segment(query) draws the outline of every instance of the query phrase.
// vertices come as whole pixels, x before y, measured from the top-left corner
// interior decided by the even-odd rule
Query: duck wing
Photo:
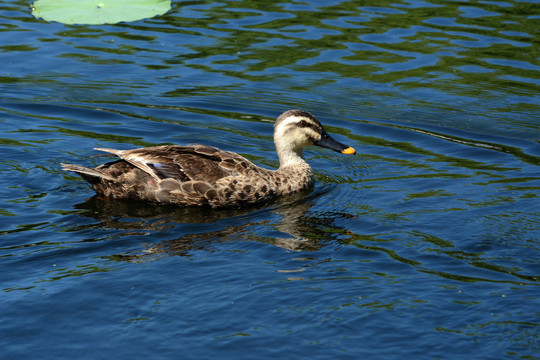
[[[203,181],[209,184],[213,184],[221,178],[229,176],[236,176],[248,173],[251,168],[256,166],[238,154],[203,145],[182,146],[176,145],[161,146],[142,148],[130,150],[119,150],[107,148],[95,148],[98,150],[114,154],[147,174],[158,181],[170,178],[183,182],[196,181]]]
[[[182,146],[169,145],[128,150],[119,150],[107,148],[96,149],[118,156],[118,160],[103,164],[95,168],[91,168],[70,164],[62,164],[64,170],[73,171],[82,177],[102,196],[119,199],[136,199],[165,204],[175,204],[184,206],[206,206],[217,207],[236,206],[243,203],[254,203],[274,196],[276,191],[270,191],[266,181],[270,171],[257,166],[238,154],[203,145]]]

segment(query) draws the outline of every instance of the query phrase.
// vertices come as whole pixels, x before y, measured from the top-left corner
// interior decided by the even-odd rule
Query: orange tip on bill
[[[344,154],[355,154],[356,152],[354,148],[350,147],[347,148],[341,151]]]

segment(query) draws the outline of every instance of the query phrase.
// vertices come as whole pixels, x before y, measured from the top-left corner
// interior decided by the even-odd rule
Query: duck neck
[[[291,167],[310,167],[307,163],[304,158],[302,149],[292,150],[294,149],[277,149],[277,151],[280,163],[280,169]]]
[[[309,164],[305,161],[302,149],[302,146],[295,146],[295,144],[281,140],[279,137],[275,138],[276,149],[280,162],[280,168],[272,174],[278,185],[277,187],[279,195],[284,195],[303,190],[313,185],[314,181],[313,173]]]
[[[310,178],[312,175],[312,171],[310,166],[304,158],[302,148],[294,150],[292,149],[278,149],[278,155],[280,162],[280,166],[278,170],[282,175],[295,177],[300,173],[307,174]]]

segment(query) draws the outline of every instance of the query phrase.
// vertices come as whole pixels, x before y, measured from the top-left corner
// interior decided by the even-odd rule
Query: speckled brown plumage
[[[313,185],[314,180],[312,170],[302,156],[302,148],[311,145],[318,145],[348,154],[355,150],[335,141],[325,132],[320,123],[314,116],[304,111],[292,110],[284,113],[275,122],[274,139],[280,162],[280,168],[276,170],[265,169],[254,164],[239,154],[203,145],[182,146],[170,145],[127,150],[118,150],[103,148],[96,149],[119,156],[120,160],[104,164],[95,168],[91,168],[70,164],[63,164],[63,169],[79,174],[102,196],[120,199],[139,199],[154,203],[173,204],[185,206],[236,207],[267,201],[276,197],[301,191]]]

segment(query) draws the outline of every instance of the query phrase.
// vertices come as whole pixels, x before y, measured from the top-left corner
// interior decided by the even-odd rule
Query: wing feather
[[[119,150],[107,148],[97,148],[95,149],[113,154],[126,161],[148,174],[157,181],[167,178],[173,178],[182,182],[193,181],[203,181],[212,184],[224,177],[235,176],[247,171],[249,167],[254,165],[240,155],[208,146],[195,144],[191,146],[168,145],[127,150]]]

